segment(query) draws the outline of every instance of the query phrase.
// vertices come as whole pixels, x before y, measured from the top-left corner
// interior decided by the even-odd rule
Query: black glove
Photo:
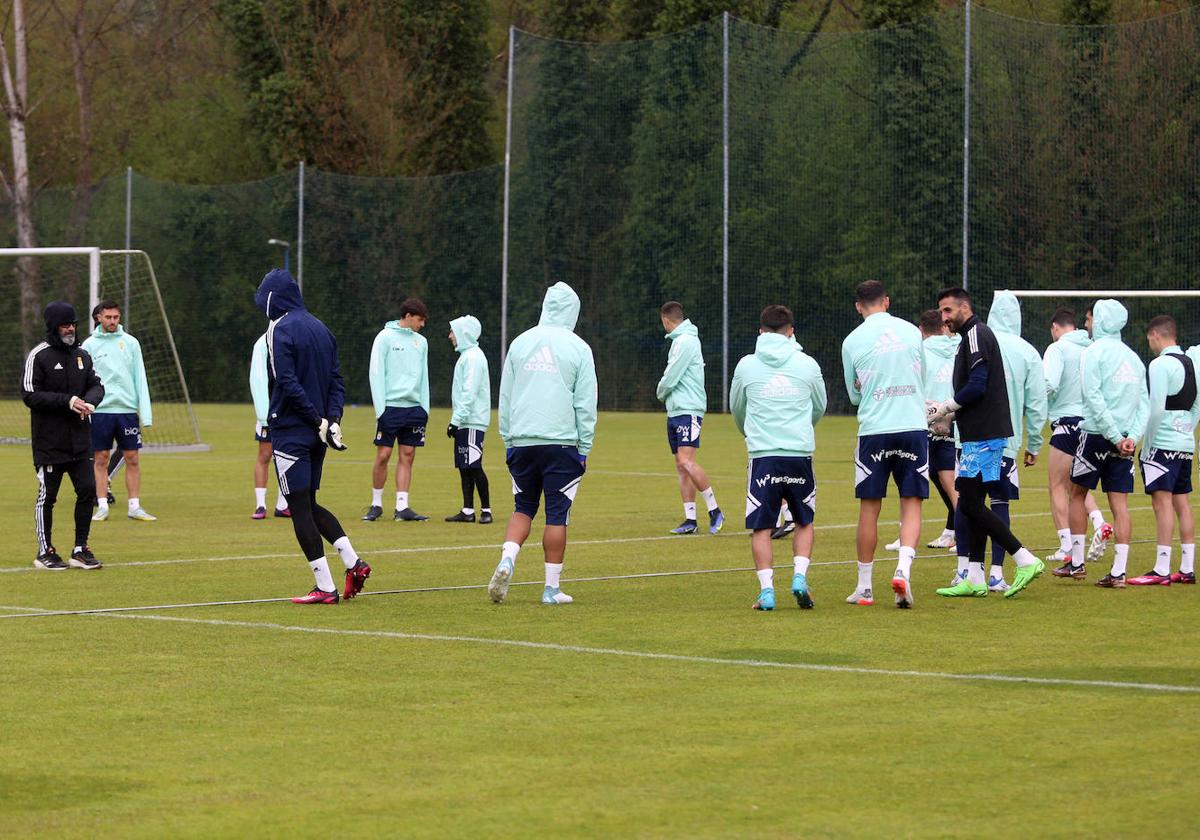
[[[446,433],[447,437],[453,439],[460,428],[451,423],[447,427]]]

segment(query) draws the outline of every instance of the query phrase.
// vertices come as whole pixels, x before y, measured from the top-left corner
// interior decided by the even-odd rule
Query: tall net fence
[[[445,338],[450,318],[470,311],[483,322],[482,344],[498,378],[501,329],[511,339],[536,322],[544,288],[561,279],[573,285],[583,299],[579,331],[595,348],[604,409],[650,409],[667,350],[656,310],[668,298],[682,301],[704,344],[710,410],[719,409],[735,362],[753,349],[761,307],[781,301],[796,310],[798,340],[823,364],[833,410],[848,411],[840,370],[840,342],[857,324],[852,288],[863,279],[881,279],[890,290],[893,313],[914,320],[940,287],[961,282],[964,130],[970,135],[969,284],[985,314],[995,289],[1168,289],[1194,286],[1200,248],[1200,10],[1109,27],[1062,27],[1017,20],[975,7],[971,22],[970,123],[964,123],[966,22],[963,11],[948,11],[894,28],[837,34],[772,30],[729,17],[640,43],[580,44],[513,33],[506,325],[501,325],[505,167],[431,178],[368,179],[307,170],[303,198],[303,281],[308,307],[337,334],[350,401],[368,402],[367,360],[374,335],[410,294],[428,303],[432,398],[444,406],[455,356]],[[300,182],[294,171],[249,184],[202,187],[132,177],[131,245],[152,255],[193,400],[246,401],[249,348],[266,326],[251,297],[261,275],[283,260],[271,237],[292,242],[292,273],[297,273]],[[36,202],[40,242],[124,247],[126,182],[104,181],[82,205],[71,191],[44,190]],[[1178,314],[1186,342],[1199,341],[1200,313],[1190,304],[1131,298],[1130,341],[1145,353],[1138,331],[1159,310]],[[1087,299],[1025,299],[1025,335],[1041,349],[1049,339],[1045,325],[1057,304],[1085,307]],[[11,212],[0,207],[0,236],[13,242]]]

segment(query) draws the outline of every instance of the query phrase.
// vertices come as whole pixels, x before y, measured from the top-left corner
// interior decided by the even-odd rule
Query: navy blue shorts
[[[255,427],[254,439],[259,442],[271,442],[269,427],[264,426],[256,422]]]
[[[319,489],[327,446],[322,443],[309,444],[287,441],[273,441],[273,457],[280,491],[286,495]]]
[[[989,487],[988,495],[993,501],[1004,502],[1019,500],[1019,467],[1014,458],[1003,456],[1001,463],[999,480]]]
[[[893,476],[901,497],[929,498],[929,437],[926,431],[910,431],[860,436],[855,460],[856,474],[855,497],[859,499],[881,499],[886,497],[889,477]]]
[[[465,428],[460,428],[455,432],[454,441],[454,468],[459,469],[466,469],[478,467],[482,467],[483,447],[485,433],[483,431]]]
[[[1051,421],[1051,435],[1049,443],[1053,447],[1074,457],[1078,448],[1082,418],[1077,416],[1065,416]]]
[[[934,473],[945,471],[956,471],[957,456],[955,444],[953,437],[929,435],[929,471]]]
[[[1071,481],[1092,491],[1100,483],[1104,492],[1132,493],[1134,489],[1134,458],[1123,458],[1119,456],[1114,445],[1099,433],[1081,431],[1079,444],[1072,463]]]
[[[509,448],[506,461],[512,480],[515,511],[533,518],[537,515],[543,494],[546,501],[546,525],[568,525],[571,508],[585,470],[576,447],[564,445],[537,445]]]
[[[1158,491],[1166,491],[1176,495],[1192,493],[1192,475],[1193,453],[1149,448],[1143,448],[1140,463],[1143,483],[1147,494]]]
[[[109,451],[115,442],[120,451],[132,451],[142,448],[139,421],[137,413],[95,413],[91,415],[92,451]]]
[[[424,446],[428,414],[422,407],[387,407],[377,421],[377,430],[374,442],[375,446],[390,447],[396,445],[417,447]]]
[[[815,514],[816,489],[811,456],[770,456],[750,459],[745,518],[745,528],[755,531],[775,528],[781,508],[781,502],[786,501],[797,525],[804,526],[813,522]]]
[[[667,417],[667,437],[670,448],[673,455],[681,447],[700,448],[700,439],[703,416],[684,414]]]

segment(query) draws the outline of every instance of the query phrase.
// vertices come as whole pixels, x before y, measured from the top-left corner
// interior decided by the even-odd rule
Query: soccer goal
[[[157,451],[208,450],[202,441],[150,256],[141,250],[104,250],[94,247],[28,248],[0,248],[0,297],[17,303],[16,313],[0,325],[0,443],[29,443],[29,412],[22,402],[19,372],[29,350],[44,338],[46,329],[42,314],[45,304],[60,298],[75,306],[79,320],[78,333],[81,341],[94,330],[91,311],[101,300],[115,300],[122,308],[122,325],[141,345],[154,414],[154,425],[142,429],[143,445]]]
[[[1129,317],[1123,332],[1125,342],[1143,357],[1150,356],[1145,341],[1145,328],[1148,322],[1157,315],[1171,315],[1178,324],[1180,344],[1186,349],[1190,344],[1200,344],[1200,289],[1111,289],[1089,290],[1057,289],[1008,289],[1012,294],[1022,300],[1024,337],[1039,347],[1044,347],[1049,341],[1048,326],[1051,318],[1058,307],[1072,308],[1076,315],[1078,327],[1083,329],[1086,310],[1100,299],[1115,299],[1126,307]]]

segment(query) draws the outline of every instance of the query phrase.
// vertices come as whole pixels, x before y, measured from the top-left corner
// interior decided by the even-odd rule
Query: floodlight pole
[[[132,202],[132,166],[127,166],[126,191],[125,224],[125,251],[131,250],[131,224]],[[122,315],[126,330],[131,329],[130,306],[130,277],[131,271],[130,261],[131,257],[128,253],[124,258],[124,293]]]
[[[510,188],[512,131],[513,91],[515,42],[515,26],[509,26],[506,127],[504,167],[502,236],[501,293],[500,362],[502,368],[507,352],[508,287]]]
[[[969,190],[971,110],[970,106],[971,90],[971,0],[965,0],[965,15],[964,86],[963,173],[962,226],[962,288],[967,290],[969,279],[968,273],[969,257]]]
[[[297,249],[297,270],[295,278],[300,291],[303,292],[303,245],[304,209],[305,163],[300,159],[298,170],[298,208],[296,245]],[[286,269],[287,252],[285,249],[285,271]]]
[[[729,354],[729,243],[730,199],[729,166],[729,41],[730,13],[726,11],[722,15],[723,27],[722,134],[723,152],[723,207],[722,242],[722,385],[722,412],[728,412]]]

